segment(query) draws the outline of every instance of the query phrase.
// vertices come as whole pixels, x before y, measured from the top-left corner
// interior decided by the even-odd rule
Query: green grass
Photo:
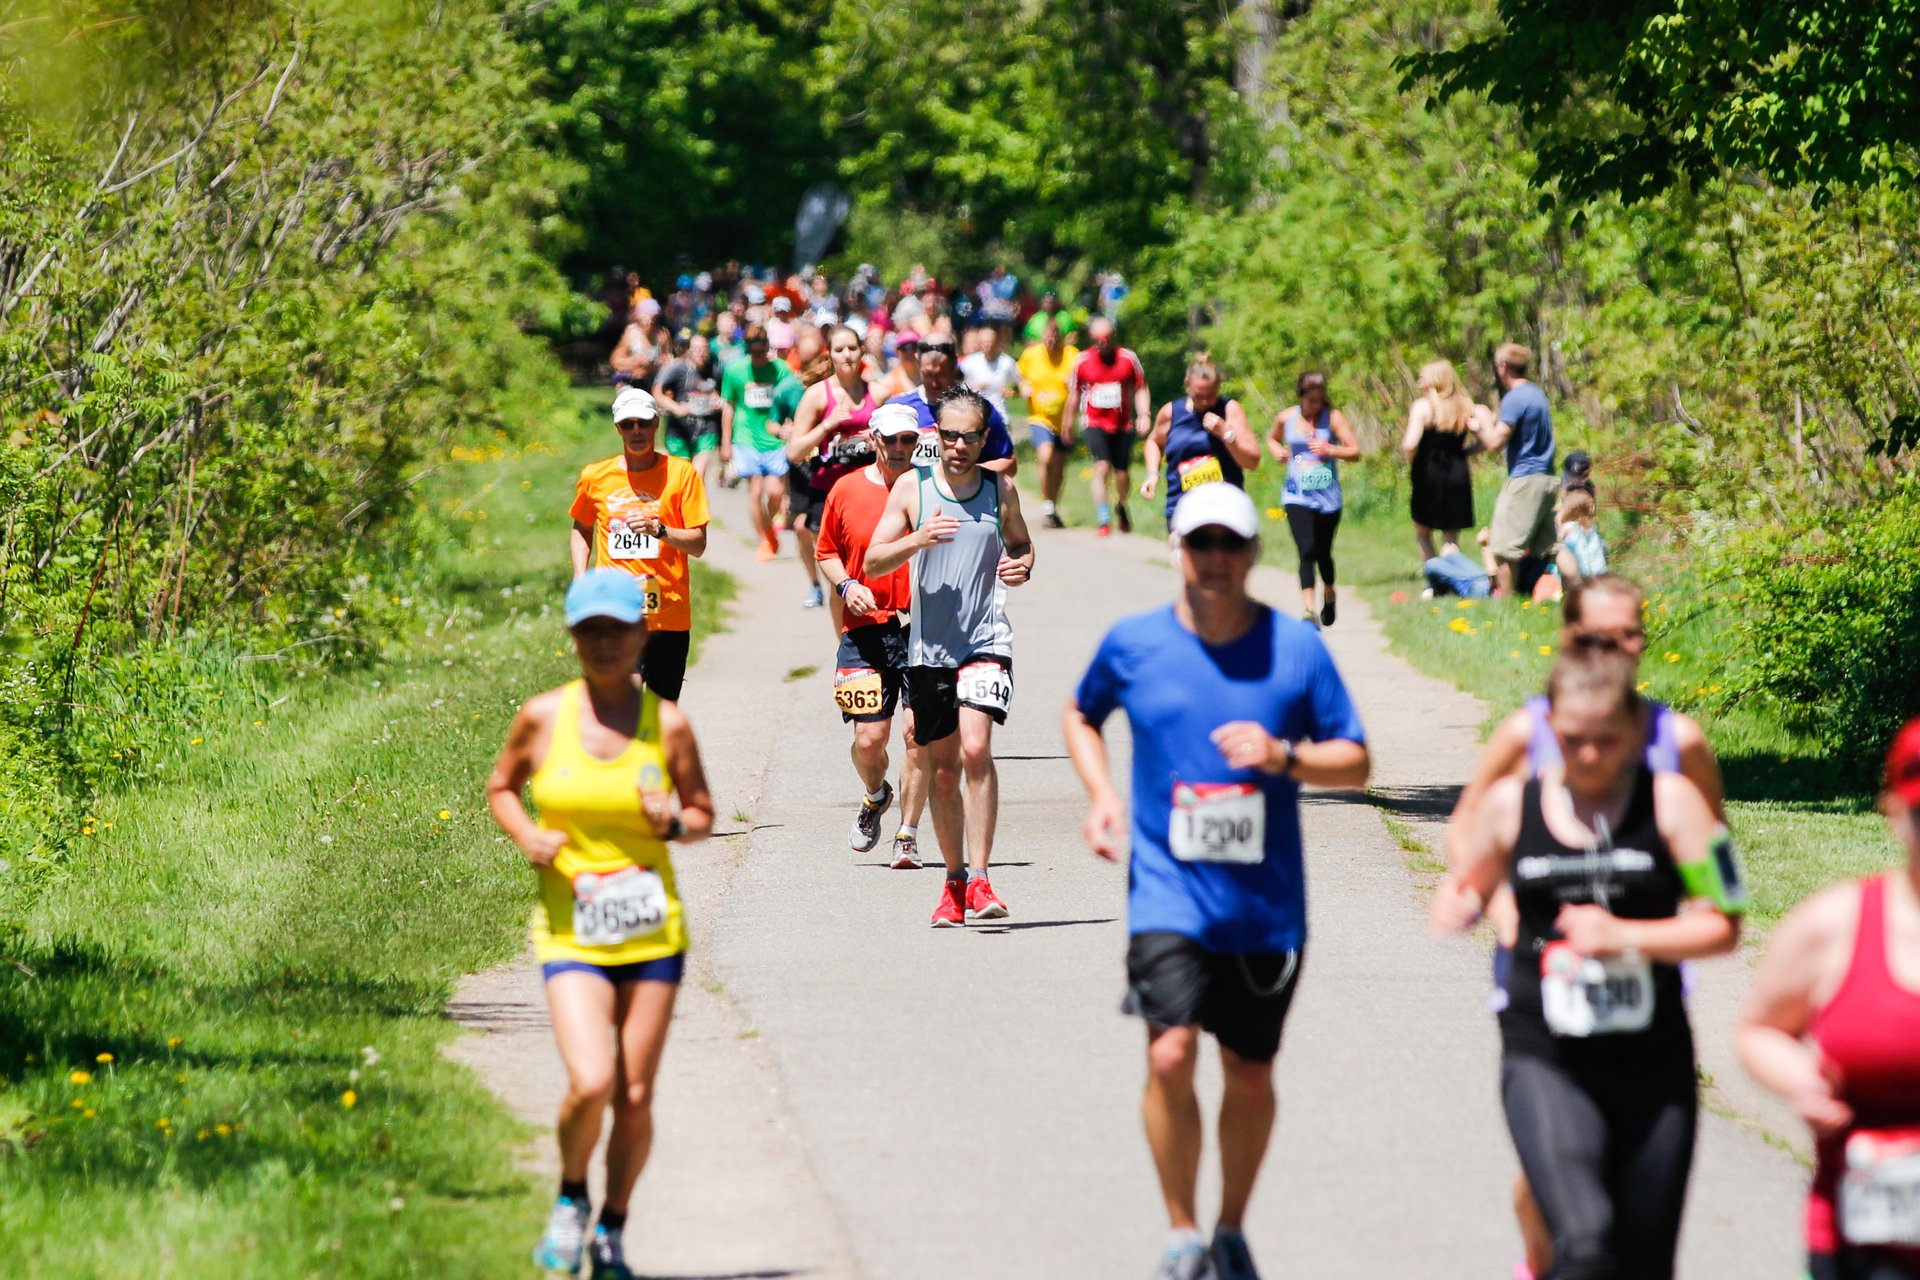
[[[1896,864],[1900,856],[1867,792],[1844,777],[1819,749],[1755,705],[1732,700],[1725,687],[1725,604],[1693,579],[1687,564],[1659,553],[1657,538],[1631,537],[1626,523],[1607,511],[1602,526],[1616,548],[1614,567],[1649,586],[1649,648],[1642,665],[1645,692],[1699,718],[1722,762],[1729,792],[1729,821],[1740,843],[1754,887],[1752,924],[1760,935],[1806,894],[1824,884]],[[1421,566],[1409,516],[1405,471],[1377,459],[1341,469],[1345,509],[1335,548],[1342,588],[1359,591],[1381,622],[1391,648],[1417,668],[1479,696],[1490,708],[1485,733],[1544,682],[1558,643],[1560,607],[1523,601],[1421,600]],[[1298,560],[1278,510],[1283,473],[1267,459],[1248,489],[1271,523],[1264,538],[1263,561],[1292,570]],[[1083,452],[1069,462],[1060,507],[1070,525],[1092,525],[1088,462]],[[1162,499],[1146,504],[1135,493],[1130,502],[1137,535],[1165,543]],[[1476,511],[1487,520],[1504,473],[1496,460],[1484,460],[1476,468]],[[1038,510],[1037,468],[1023,445],[1021,481]],[[1297,601],[1290,587],[1278,607],[1293,608]],[[1462,539],[1469,554],[1478,554],[1469,534]],[[1136,460],[1135,485],[1143,474]]]
[[[89,812],[77,853],[46,878],[0,953],[0,1228],[10,1277],[492,1276],[522,1270],[547,1194],[517,1169],[516,1150],[530,1135],[440,1050],[454,1030],[441,1013],[457,975],[507,960],[521,948],[533,884],[522,860],[487,818],[482,781],[517,703],[572,674],[558,604],[565,581],[565,511],[577,466],[616,447],[596,393],[531,416],[523,443],[474,448],[435,479],[435,496],[467,535],[431,564],[405,630],[370,667],[292,685],[272,708],[231,700],[203,724],[167,728],[145,747],[165,779],[110,795]],[[717,626],[729,581],[697,569],[695,637]]]

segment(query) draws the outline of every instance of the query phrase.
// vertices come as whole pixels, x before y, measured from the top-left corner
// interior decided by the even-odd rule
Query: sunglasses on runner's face
[[[769,344],[769,340],[765,338],[750,338],[746,340],[747,347],[765,347]]]
[[[1577,632],[1571,639],[1578,648],[1592,650],[1602,650],[1621,649],[1644,643],[1646,637],[1643,628],[1627,628],[1613,631],[1599,630]]]
[[[1251,540],[1230,531],[1202,529],[1184,536],[1182,547],[1197,552],[1205,553],[1217,551],[1238,552],[1244,551],[1250,544]]]
[[[954,431],[942,428],[938,432],[941,439],[946,442],[963,442],[970,445],[980,443],[984,438],[986,434],[984,430],[969,432]]]
[[[954,355],[957,349],[954,345],[945,343],[922,343],[919,348],[920,353],[923,357],[929,354],[944,355],[950,357]]]

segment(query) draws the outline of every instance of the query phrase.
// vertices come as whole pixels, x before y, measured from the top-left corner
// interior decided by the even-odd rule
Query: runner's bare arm
[[[1474,828],[1475,813],[1493,784],[1503,778],[1523,774],[1526,766],[1526,754],[1530,728],[1528,712],[1521,710],[1513,713],[1502,722],[1490,738],[1471,777],[1457,798],[1445,834],[1446,851],[1450,862],[1455,860],[1457,849],[1463,846]]]
[[[1674,720],[1674,734],[1682,773],[1701,791],[1719,822],[1726,822],[1724,783],[1717,759],[1698,722],[1691,717],[1677,711],[1672,713]]]
[[[1018,462],[1016,456],[1010,455],[1006,458],[983,461],[979,463],[980,469],[1010,477],[1016,475],[1018,470]]]
[[[1245,472],[1258,470],[1261,458],[1259,443],[1251,430],[1242,407],[1237,401],[1227,403],[1224,415],[1225,431],[1222,437],[1233,456]]]
[[[731,460],[734,416],[734,408],[730,398],[723,397],[720,406],[721,415],[720,456],[723,463]]]
[[[1496,413],[1484,406],[1476,405],[1471,420],[1472,429],[1483,448],[1489,452],[1496,452],[1503,448],[1511,434],[1511,425],[1500,420]]]
[[[1077,361],[1075,371],[1069,374],[1066,395],[1062,408],[1059,428],[1056,433],[1061,447],[1071,447],[1074,428],[1079,419],[1082,387],[1077,377]]]
[[[660,702],[659,707],[660,726],[667,769],[679,805],[678,816],[683,829],[677,840],[686,843],[702,840],[711,833],[714,818],[713,803],[694,734],[689,720],[675,702]]]
[[[1336,440],[1328,450],[1328,456],[1345,461],[1356,461],[1363,455],[1354,429],[1340,410],[1335,409],[1330,412],[1329,426]]]
[[[1268,451],[1276,461],[1285,464],[1290,461],[1291,449],[1285,438],[1285,426],[1286,416],[1284,411],[1276,414],[1267,438]]]
[[[864,617],[873,611],[877,603],[870,588],[851,576],[839,554],[817,554],[820,572],[833,589],[840,595],[846,611],[851,617]]]
[[[907,562],[923,545],[930,545],[918,527],[918,495],[919,483],[917,473],[909,472],[894,483],[880,519],[875,528],[864,563],[867,574],[875,578],[883,577]],[[945,518],[947,525],[955,524],[950,518]]]
[[[834,423],[833,417],[825,413],[826,391],[825,382],[808,387],[796,410],[786,452],[790,465],[801,465],[811,458]]]
[[[1523,783],[1518,777],[1498,779],[1477,807],[1467,836],[1449,849],[1450,870],[1437,889],[1429,910],[1432,932],[1442,936],[1466,931],[1478,921],[1486,903],[1505,878],[1520,826]]]
[[[667,371],[663,370],[655,375],[652,384],[652,394],[659,408],[665,412],[678,416],[690,416],[690,406],[674,398],[665,388]]]
[[[539,763],[538,754],[542,740],[550,736],[550,728],[560,696],[558,691],[549,691],[529,700],[520,709],[510,727],[508,737],[487,781],[487,800],[492,817],[535,867],[550,865],[565,842],[565,833],[540,827],[527,812],[520,793]]]
[[[661,540],[693,558],[702,557],[708,545],[708,525],[684,528],[667,525],[656,517],[654,522],[656,526],[654,531]]]
[[[1149,435],[1153,428],[1154,417],[1150,391],[1143,368],[1139,368],[1136,361],[1136,368],[1139,374],[1134,393],[1134,413],[1136,433],[1143,438]]]
[[[575,520],[569,535],[569,550],[573,575],[577,577],[586,572],[591,559],[594,530],[593,526]]]
[[[1139,490],[1143,499],[1152,500],[1160,477],[1163,454],[1170,430],[1172,407],[1170,403],[1161,408],[1156,416],[1153,429],[1147,437],[1143,450],[1143,466],[1144,476]]]
[[[1861,891],[1856,883],[1831,886],[1796,906],[1774,931],[1761,958],[1734,1030],[1735,1046],[1743,1066],[1756,1082],[1789,1101],[1816,1135],[1825,1136],[1850,1126],[1854,1118],[1850,1107],[1835,1096],[1835,1082],[1822,1067],[1820,1052],[1804,1039],[1816,1013],[1836,989],[1852,949]]]
[[[1370,753],[1362,742],[1335,738],[1324,741],[1301,741],[1290,744],[1270,733],[1263,724],[1245,720],[1230,722],[1215,729],[1209,737],[1226,762],[1235,768],[1256,768],[1275,776],[1285,774],[1300,782],[1327,788],[1363,787],[1370,772]]]
[[[1089,807],[1083,826],[1083,835],[1090,849],[1097,855],[1109,861],[1118,861],[1126,828],[1126,807],[1112,784],[1108,755],[1101,729],[1090,723],[1071,697],[1063,714],[1063,736],[1074,768],[1089,796]]]
[[[1035,547],[1021,509],[1018,489],[1011,478],[1001,477],[997,480],[1000,489],[1002,539],[1007,555],[1002,558],[998,567],[998,575],[1001,581],[1011,586],[1022,585],[1030,579],[1035,557]]]

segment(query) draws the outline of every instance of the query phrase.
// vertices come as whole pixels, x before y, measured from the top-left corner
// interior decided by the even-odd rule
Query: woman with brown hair
[[[1412,479],[1411,513],[1423,563],[1438,555],[1432,535],[1438,530],[1444,547],[1456,545],[1461,531],[1474,525],[1472,482],[1468,460],[1471,437],[1468,428],[1476,405],[1461,388],[1452,364],[1438,359],[1422,367],[1418,377],[1419,397],[1412,403],[1401,448],[1410,463]]]

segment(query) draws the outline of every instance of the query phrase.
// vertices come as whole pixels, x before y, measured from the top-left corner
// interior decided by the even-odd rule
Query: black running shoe
[[[1336,617],[1336,604],[1335,599],[1332,595],[1328,595],[1325,600],[1320,613],[1320,621],[1323,626],[1330,626],[1334,624]]]
[[[1120,504],[1113,509],[1120,530],[1124,533],[1132,533],[1132,526],[1130,516],[1126,506]]]
[[[1065,527],[1064,522],[1054,510],[1045,513],[1043,520],[1044,527],[1051,529],[1060,529]]]

